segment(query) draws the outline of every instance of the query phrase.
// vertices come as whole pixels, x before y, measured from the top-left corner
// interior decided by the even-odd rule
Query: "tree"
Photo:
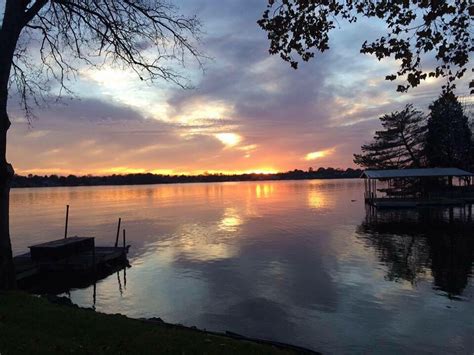
[[[298,61],[295,56],[307,61],[314,57],[313,49],[323,52],[329,48],[329,32],[335,28],[339,19],[353,23],[362,17],[378,19],[385,21],[388,33],[371,43],[364,41],[360,53],[373,54],[379,59],[392,57],[400,61],[400,68],[396,73],[386,76],[386,80],[405,79],[404,85],[398,85],[397,91],[404,92],[411,87],[415,87],[428,77],[445,77],[448,83],[443,88],[448,91],[455,87],[454,82],[463,76],[469,61],[469,53],[473,51],[471,32],[473,21],[474,6],[468,1],[387,0],[383,1],[351,0],[268,0],[268,6],[258,23],[268,34],[271,54],[278,54],[296,69]],[[422,70],[422,55],[433,54],[437,61],[437,65],[428,71]],[[474,79],[469,85],[474,93]],[[427,62],[424,67],[431,67]]]
[[[376,131],[373,142],[362,146],[362,154],[354,154],[354,162],[359,165],[365,168],[385,169],[418,168],[424,165],[424,154],[423,150],[426,131],[425,118],[422,113],[414,109],[412,105],[407,105],[404,110],[385,115],[379,118],[384,129],[380,131]]]
[[[74,73],[80,61],[92,66],[111,65],[121,65],[129,68],[136,72],[142,80],[164,79],[185,86],[184,78],[173,67],[177,61],[182,63],[188,55],[199,60],[200,54],[194,45],[193,39],[197,39],[199,31],[199,22],[193,17],[180,16],[171,4],[162,0],[6,0],[0,31],[0,289],[14,287],[15,283],[9,229],[9,195],[10,185],[14,170],[6,160],[7,132],[11,124],[7,111],[8,91],[14,87],[18,90],[21,104],[29,118],[30,112],[30,104],[36,100],[38,93],[48,87],[49,83],[54,79],[58,82],[62,92],[68,90],[66,82]]]
[[[428,131],[426,141],[426,155],[429,166],[434,167],[457,167],[465,169],[469,169],[473,159],[473,149],[472,134],[469,125],[468,117],[464,115],[462,106],[456,97],[453,93],[445,93],[438,98],[430,107],[431,112],[428,121]]]

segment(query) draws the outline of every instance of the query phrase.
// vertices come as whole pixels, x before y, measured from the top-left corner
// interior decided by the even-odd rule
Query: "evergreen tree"
[[[428,129],[425,149],[428,165],[432,167],[456,167],[468,170],[473,162],[473,150],[472,133],[469,124],[468,116],[464,115],[462,106],[454,94],[449,92],[440,96],[430,107],[431,113],[428,122]]]
[[[425,140],[426,131],[425,116],[419,111],[415,110],[411,104],[405,107],[402,111],[384,115],[379,118],[384,129],[375,133],[374,142],[361,146],[362,154],[354,154],[354,162],[359,165],[365,168],[385,169],[414,168],[422,167],[425,163],[423,152],[423,148]]]

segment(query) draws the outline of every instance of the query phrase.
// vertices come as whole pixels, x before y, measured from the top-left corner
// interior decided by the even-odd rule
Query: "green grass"
[[[158,324],[152,324],[118,315],[108,315],[74,307],[53,304],[42,298],[19,292],[0,293],[0,355],[19,354],[146,354],[276,354],[291,352],[268,345],[214,335],[189,329]]]

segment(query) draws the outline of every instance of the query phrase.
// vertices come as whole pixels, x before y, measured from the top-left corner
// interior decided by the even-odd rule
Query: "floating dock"
[[[91,237],[79,237],[75,236],[30,246],[30,252],[14,257],[14,261],[17,281],[21,281],[33,277],[50,273],[66,273],[72,276],[80,274],[92,274],[111,265],[119,263],[127,263],[127,255],[130,246],[126,246],[124,241],[123,246],[103,247],[99,246],[95,247],[95,239]]]

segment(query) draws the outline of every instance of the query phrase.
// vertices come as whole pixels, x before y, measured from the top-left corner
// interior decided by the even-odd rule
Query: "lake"
[[[240,334],[291,343],[327,353],[474,353],[474,303],[473,296],[474,228],[462,211],[441,211],[397,211],[375,214],[366,213],[363,198],[363,180],[313,180],[307,181],[254,182],[101,187],[14,189],[11,194],[11,229],[14,254],[25,252],[30,244],[61,238],[64,233],[65,204],[70,204],[69,235],[94,236],[98,245],[113,245],[119,216],[130,244],[130,268],[114,274],[90,287],[71,290],[68,295],[74,303],[108,313],[120,313],[139,318],[161,317],[164,321],[218,331],[229,330]]]

